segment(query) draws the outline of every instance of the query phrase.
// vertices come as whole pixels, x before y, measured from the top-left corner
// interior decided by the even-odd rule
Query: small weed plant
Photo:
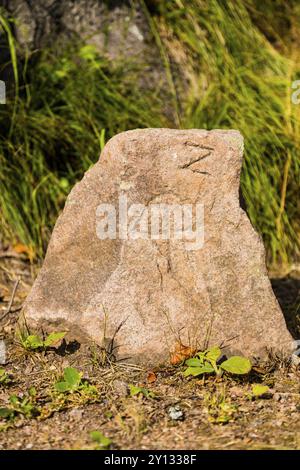
[[[219,376],[225,372],[237,375],[244,375],[249,373],[252,367],[250,360],[248,358],[240,356],[233,356],[223,361],[220,359],[222,353],[220,347],[214,346],[202,352],[198,352],[194,357],[186,360],[184,365],[188,366],[184,372],[184,376],[199,376],[205,374],[215,374]]]

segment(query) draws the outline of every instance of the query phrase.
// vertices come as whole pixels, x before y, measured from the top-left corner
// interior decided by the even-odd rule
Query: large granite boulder
[[[260,357],[268,350],[289,352],[292,341],[268,278],[263,244],[240,205],[239,197],[240,175],[243,152],[243,137],[236,131],[204,130],[140,129],[119,134],[108,142],[98,162],[72,190],[54,229],[43,266],[22,311],[28,326],[45,330],[68,330],[70,336],[100,344],[118,359],[155,364],[168,360],[170,351],[180,343],[193,348],[203,348],[209,345],[223,345],[228,352]]]

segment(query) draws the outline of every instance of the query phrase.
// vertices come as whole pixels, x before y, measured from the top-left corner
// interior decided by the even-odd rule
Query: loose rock
[[[94,341],[105,348],[111,358],[146,363],[147,367],[167,361],[178,342],[193,349],[222,344],[226,353],[241,353],[247,356],[263,357],[268,349],[289,353],[292,341],[268,278],[263,244],[240,205],[239,191],[243,149],[243,137],[236,131],[174,130],[170,129],[140,129],[119,134],[108,142],[98,162],[71,191],[64,209],[55,226],[44,263],[22,311],[28,325],[34,328],[69,330],[69,338],[73,336],[81,341]],[[183,220],[187,222],[191,206],[193,223],[188,234],[173,224],[176,210],[187,216]],[[165,222],[170,215],[171,234],[160,224],[157,232],[157,212],[163,208],[167,208],[167,214],[159,212]],[[102,211],[107,206],[107,214]]]

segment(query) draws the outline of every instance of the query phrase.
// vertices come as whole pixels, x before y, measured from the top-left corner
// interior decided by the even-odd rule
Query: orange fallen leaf
[[[148,383],[152,383],[156,382],[157,378],[156,374],[152,371],[150,371],[147,376],[147,381]]]
[[[175,365],[193,356],[197,351],[195,348],[192,348],[188,346],[183,345],[181,342],[177,342],[175,346],[174,351],[171,355],[170,361],[172,365]]]
[[[19,243],[15,245],[14,244],[13,249],[14,251],[19,254],[25,254],[30,259],[32,259],[34,254],[31,246],[27,246],[23,244]]]

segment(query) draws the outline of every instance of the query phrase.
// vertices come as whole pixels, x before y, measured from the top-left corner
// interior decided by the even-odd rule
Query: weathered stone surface
[[[14,31],[18,44],[24,49],[33,50],[47,46],[57,39],[65,40],[74,37],[80,38],[85,41],[93,43],[101,53],[103,52],[113,59],[145,53],[145,41],[149,35],[149,28],[139,5],[135,8],[127,1],[79,0],[37,0],[33,2],[29,0],[0,0],[0,6],[5,8],[15,19]]]
[[[94,46],[99,53],[111,60],[112,64],[131,60],[143,70],[143,82],[150,87],[155,81],[155,86],[161,88],[163,81],[165,92],[167,92],[167,83],[164,69],[160,54],[152,34],[150,25],[140,3],[133,4],[129,1],[79,0],[37,0],[33,2],[29,0],[0,0],[0,5],[15,19],[14,28],[14,35],[17,41],[19,54],[22,59],[26,51],[31,51],[49,46],[57,41],[62,44],[74,39],[78,39]],[[9,60],[10,56],[9,48],[1,62],[5,63],[4,59]]]
[[[165,97],[166,106],[164,112],[170,123],[177,122],[176,114],[169,104],[172,99],[172,94],[161,54],[157,45],[143,6],[143,2],[132,2],[128,0],[17,0],[0,0],[0,4],[14,19],[13,28],[20,64],[27,56],[28,52],[46,48],[56,43],[61,47],[78,40],[83,43],[94,46],[101,56],[105,57],[109,60],[112,72],[115,66],[123,67],[125,63],[134,69],[136,84],[143,89]],[[6,37],[0,30],[0,78],[8,83],[14,83],[12,67],[10,63],[10,52]],[[177,77],[176,84],[178,94],[181,90],[179,66],[172,57],[171,62]],[[147,1],[150,8],[153,2]],[[186,64],[183,69],[187,68]]]
[[[168,359],[169,353],[179,339],[183,344],[202,348],[208,344],[224,344],[230,352],[254,356],[262,355],[266,348],[288,352],[292,341],[267,275],[263,245],[239,202],[239,183],[242,158],[243,139],[237,131],[224,131],[148,129],[130,131],[117,135],[108,142],[98,162],[71,191],[64,209],[55,226],[44,263],[23,309],[27,323],[35,328],[42,326],[44,330],[68,328],[75,337],[91,339],[107,347],[113,346],[117,358],[154,364]],[[114,204],[118,208],[120,195],[127,197],[129,207],[136,203],[143,204],[150,211],[154,204],[204,204],[204,246],[198,249],[191,249],[192,245],[185,240],[117,239],[99,239],[96,233],[99,221],[96,215],[97,206],[104,203]]]

